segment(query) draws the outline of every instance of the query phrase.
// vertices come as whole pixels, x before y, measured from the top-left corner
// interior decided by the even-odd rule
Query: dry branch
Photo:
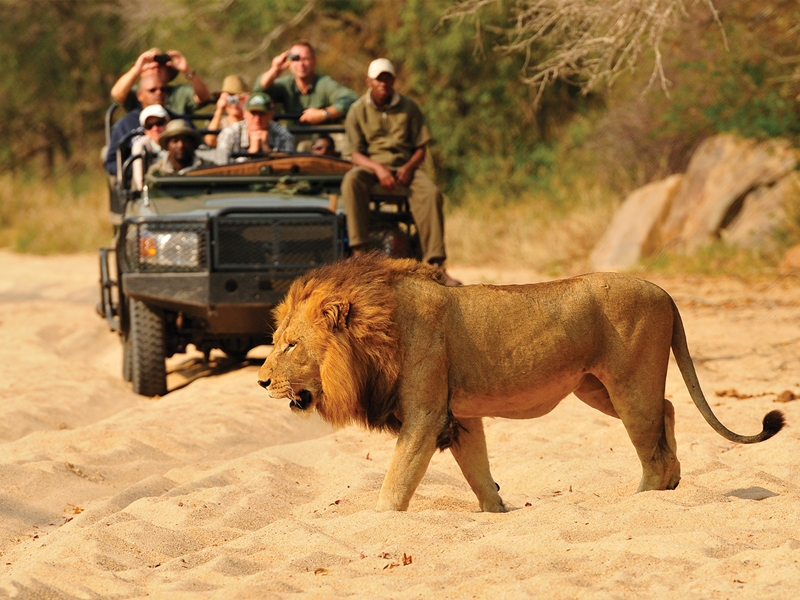
[[[647,90],[657,83],[666,94],[669,84],[665,76],[662,63],[661,44],[665,33],[687,15],[687,3],[703,3],[711,12],[714,19],[719,23],[717,12],[711,0],[516,0],[511,9],[511,23],[505,31],[508,41],[498,47],[503,52],[525,54],[526,61],[523,71],[523,81],[537,88],[536,105],[549,84],[559,79],[576,83],[586,94],[602,84],[610,87],[623,72],[633,70],[648,49],[653,52],[653,68]],[[444,14],[444,21],[473,15],[480,23],[480,11],[503,0],[466,0],[455,5]],[[544,58],[533,59],[544,52]]]

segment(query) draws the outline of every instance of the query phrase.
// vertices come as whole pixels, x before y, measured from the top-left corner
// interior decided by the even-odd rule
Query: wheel
[[[164,319],[161,313],[136,300],[130,300],[130,330],[132,365],[132,379],[134,392],[146,396],[164,395],[167,391],[166,384],[166,373],[165,356],[166,352]]]
[[[132,381],[132,347],[131,339],[129,334],[123,334],[122,338],[123,350],[123,377],[124,381],[128,382]]]
[[[229,358],[236,362],[244,362],[251,347],[248,340],[237,339],[233,339],[222,343],[221,348]]]

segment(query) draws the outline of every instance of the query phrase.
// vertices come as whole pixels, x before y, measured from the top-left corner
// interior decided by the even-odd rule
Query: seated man
[[[307,40],[298,40],[286,51],[273,58],[271,67],[260,76],[255,87],[255,91],[264,91],[282,105],[285,112],[300,115],[299,122],[310,125],[319,124],[344,118],[357,96],[353,91],[337,82],[329,76],[316,75],[316,57],[312,45]],[[292,73],[279,77],[288,68]]]
[[[135,85],[138,80],[153,75],[159,75],[164,82],[165,92],[164,106],[177,115],[191,114],[211,97],[204,82],[196,72],[190,68],[187,59],[175,49],[163,54],[159,48],[153,48],[141,54],[131,69],[120,77],[111,89],[112,98],[130,112],[141,107],[137,101]],[[189,83],[177,85],[169,85],[179,72],[183,73]]]
[[[369,251],[370,190],[377,183],[389,190],[402,186],[410,187],[409,206],[418,230],[423,254],[423,260],[442,269],[447,285],[461,285],[447,274],[443,267],[446,256],[444,245],[443,198],[433,181],[420,167],[424,160],[426,148],[431,138],[420,107],[411,99],[394,91],[395,69],[388,59],[376,59],[369,65],[367,77],[368,92],[351,107],[345,125],[348,142],[353,151],[351,158],[354,167],[345,174],[341,187],[351,248],[356,252]]]
[[[244,120],[223,129],[219,134],[217,142],[217,164],[224,164],[230,162],[233,154],[244,153],[257,155],[272,152],[293,152],[295,148],[293,136],[285,127],[273,120],[274,112],[274,104],[269,96],[264,93],[258,92],[252,94],[248,99],[245,105]],[[236,159],[245,161],[246,157],[240,157]]]
[[[327,156],[338,157],[339,155],[335,147],[335,143],[331,136],[325,133],[315,134],[312,140],[312,144],[310,149],[310,153],[316,155],[323,155]]]
[[[141,159],[135,160],[132,165],[131,190],[141,190],[143,186],[143,174],[147,168],[146,161],[155,157],[162,157],[162,149],[158,142],[160,136],[164,131],[171,117],[165,108],[159,105],[152,105],[142,110],[139,116],[139,121],[145,133],[132,140],[131,156],[143,155]]]
[[[202,141],[202,136],[189,122],[181,119],[170,120],[159,139],[159,145],[167,151],[166,155],[159,161],[151,166],[148,171],[148,175],[159,175],[182,174],[201,167],[212,166],[212,163],[203,160],[195,155],[195,151]]]
[[[132,136],[123,142],[127,135],[140,129],[139,117],[142,109],[135,108],[113,125],[105,162],[105,169],[110,176],[117,176],[117,150],[121,144],[123,161],[129,157],[132,143]],[[160,76],[156,74],[152,74],[142,79],[136,95],[143,108],[156,105],[164,105],[166,94],[166,88]]]

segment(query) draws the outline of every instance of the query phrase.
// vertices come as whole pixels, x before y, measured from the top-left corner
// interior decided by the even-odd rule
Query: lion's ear
[[[323,308],[323,315],[331,330],[343,330],[347,327],[348,321],[348,317],[350,310],[350,302],[344,299],[336,299],[326,302]]]

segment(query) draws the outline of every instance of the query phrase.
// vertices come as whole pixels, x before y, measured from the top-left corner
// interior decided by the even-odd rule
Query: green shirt
[[[194,97],[195,93],[191,85],[187,84],[182,84],[178,85],[169,85],[165,104],[165,108],[178,115],[188,115],[193,114],[198,107]],[[137,84],[129,93],[122,106],[129,112],[137,108],[141,108],[141,105],[136,96]]]
[[[410,98],[396,93],[388,105],[380,109],[376,107],[369,92],[354,103],[346,119],[345,128],[348,141],[352,150],[368,156],[373,160],[388,167],[400,167],[409,160],[417,148],[427,145],[432,139],[419,106]]]
[[[326,108],[332,105],[342,116],[346,115],[350,107],[357,99],[356,93],[327,76],[316,75],[307,93],[303,94],[299,89],[293,75],[286,75],[275,80],[272,85],[265,89],[258,82],[254,89],[258,91],[264,91],[270,95],[273,100],[282,104],[284,112],[292,114],[299,114],[308,108]]]

